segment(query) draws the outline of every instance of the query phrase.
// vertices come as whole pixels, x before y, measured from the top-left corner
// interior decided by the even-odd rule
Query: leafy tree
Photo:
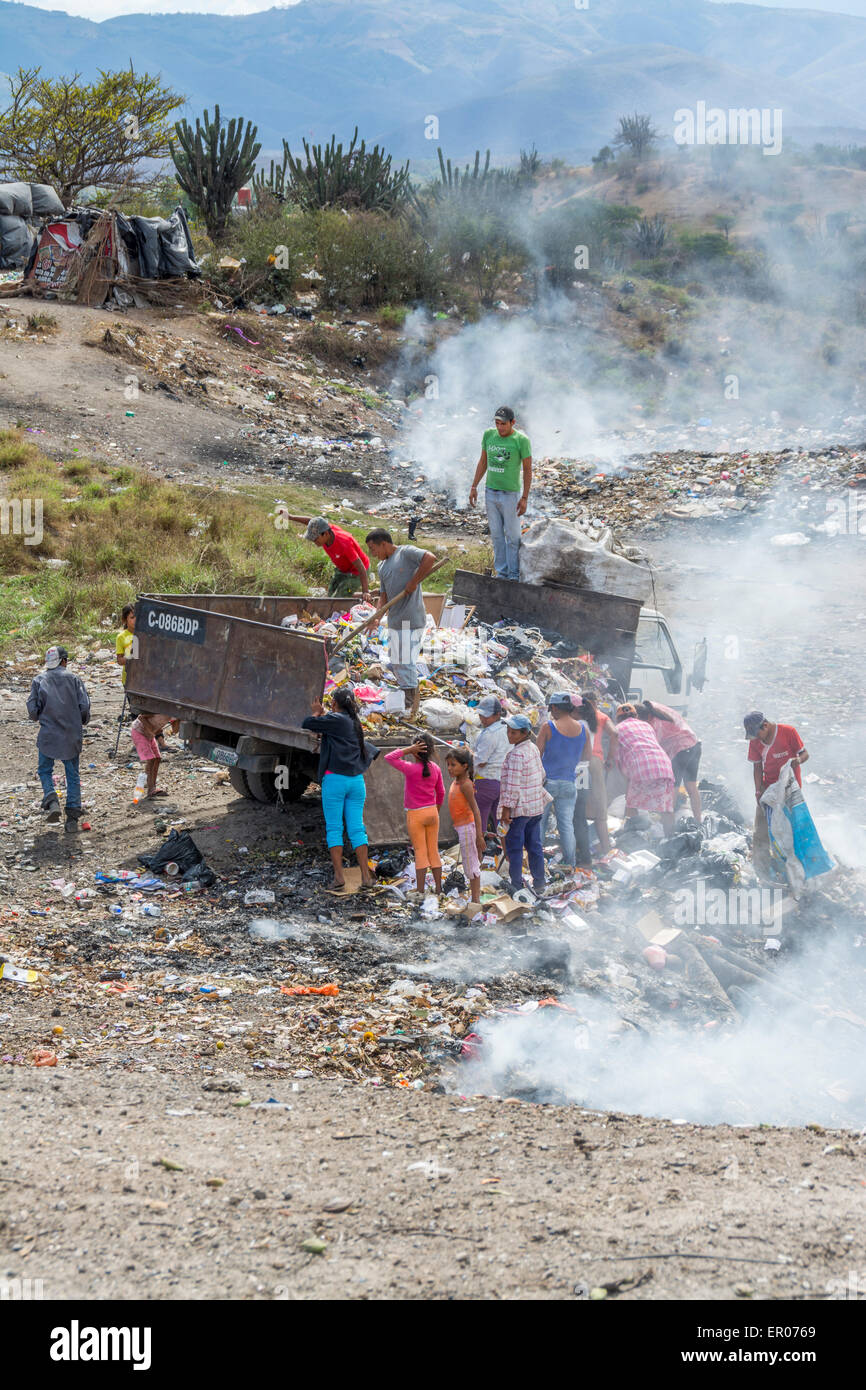
[[[160,175],[143,171],[145,161],[163,160],[168,153],[169,117],[185,100],[148,73],[137,73],[131,68],[117,72],[103,71],[93,83],[82,83],[79,73],[54,79],[41,76],[42,68],[20,69],[9,80],[9,103],[0,113],[0,176],[8,179],[51,184],[67,207],[89,186],[120,187],[145,187]]]
[[[620,117],[618,129],[613,141],[615,147],[627,148],[634,157],[639,160],[649,151],[659,138],[658,133],[654,127],[650,116],[636,113],[631,115]]]
[[[603,169],[615,161],[615,155],[613,150],[609,145],[605,145],[599,150],[598,154],[592,157],[592,164],[597,168]]]
[[[262,146],[256,141],[257,129],[249,120],[244,130],[243,118],[233,118],[224,124],[217,104],[212,122],[206,109],[202,121],[197,117],[194,131],[186,118],[174,126],[176,139],[169,142],[178,182],[203,217],[211,239],[219,239],[224,232],[234,197],[254,172],[256,159]]]

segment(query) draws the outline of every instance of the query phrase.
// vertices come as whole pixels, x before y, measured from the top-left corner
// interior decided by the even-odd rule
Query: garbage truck
[[[243,796],[263,802],[297,801],[317,776],[317,739],[300,727],[314,700],[322,698],[328,668],[325,641],[290,625],[303,614],[322,620],[346,612],[345,598],[195,594],[143,594],[136,600],[136,639],[127,668],[126,688],[131,710],[166,714],[181,719],[181,737],[194,754],[226,767],[232,787]],[[642,611],[640,601],[563,586],[528,585],[458,570],[453,583],[453,604],[474,606],[477,617],[492,624],[502,617],[551,632],[586,648],[610,666],[616,697],[641,693],[672,706],[683,688],[683,667],[663,615]],[[379,757],[367,775],[366,825],[373,844],[405,840],[403,800],[387,766]],[[425,608],[438,626],[447,602],[444,594],[424,595]],[[454,839],[446,804],[441,811],[442,840]],[[375,739],[384,752],[409,739]]]

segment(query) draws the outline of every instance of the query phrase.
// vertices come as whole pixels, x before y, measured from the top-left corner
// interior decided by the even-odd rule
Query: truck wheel
[[[269,803],[275,802],[278,798],[275,772],[259,773],[247,771],[245,775],[249,788],[249,795],[257,801]]]
[[[250,788],[247,779],[247,773],[241,768],[233,767],[229,769],[229,781],[234,790],[240,795],[248,799],[253,799],[253,793]]]
[[[306,774],[302,773],[298,773],[290,776],[288,788],[283,793],[285,801],[295,802],[301,799],[311,782],[311,778]]]

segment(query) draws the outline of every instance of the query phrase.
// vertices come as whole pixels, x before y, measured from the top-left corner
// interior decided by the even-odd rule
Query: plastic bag
[[[188,831],[179,832],[173,829],[155,852],[151,854],[137,856],[138,862],[153,873],[163,873],[167,864],[173,862],[177,863],[180,874],[184,877],[190,869],[203,862],[203,857]]]
[[[777,781],[762,794],[761,803],[767,814],[771,856],[782,868],[795,898],[799,897],[805,882],[831,870],[835,864],[824,849],[794,772],[792,762],[788,761],[782,767]]]

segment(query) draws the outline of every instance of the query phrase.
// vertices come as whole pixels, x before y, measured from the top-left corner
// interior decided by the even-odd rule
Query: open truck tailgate
[[[240,733],[277,741],[288,732],[313,746],[309,735],[300,734],[300,723],[310,712],[311,702],[322,697],[327,667],[324,642],[269,623],[222,612],[206,606],[218,596],[171,596],[170,601],[155,595],[145,595],[136,602],[137,659],[127,665],[127,693],[134,707],[151,712],[167,713],[198,724],[213,724]],[[247,613],[253,613],[257,599],[247,600]]]

